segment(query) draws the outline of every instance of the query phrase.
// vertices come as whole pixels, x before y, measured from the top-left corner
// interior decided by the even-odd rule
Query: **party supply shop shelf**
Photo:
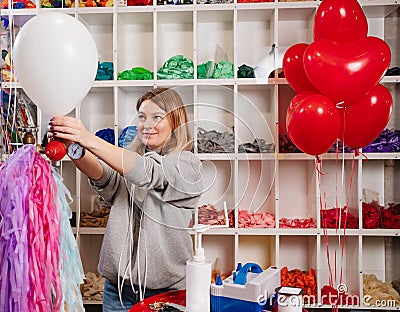
[[[293,43],[313,41],[313,18],[321,1],[250,3],[235,3],[211,5],[196,4],[190,5],[131,7],[50,9],[70,14],[84,23],[92,33],[98,48],[100,62],[113,62],[114,79],[109,81],[96,81],[89,93],[82,102],[70,115],[80,117],[91,132],[109,128],[114,130],[115,143],[125,127],[135,124],[135,101],[142,93],[154,86],[174,87],[182,96],[187,106],[196,152],[204,164],[203,176],[207,189],[199,205],[211,203],[221,210],[226,202],[228,209],[234,209],[233,228],[213,228],[205,233],[202,240],[209,260],[220,258],[223,270],[229,271],[239,262],[255,262],[265,267],[272,265],[307,271],[313,267],[316,271],[319,300],[322,287],[328,284],[329,272],[326,253],[337,254],[336,270],[342,269],[342,278],[350,294],[363,296],[363,274],[375,274],[379,279],[388,281],[400,278],[400,271],[396,264],[400,259],[398,229],[363,229],[362,209],[363,189],[376,190],[381,206],[399,202],[400,164],[398,153],[370,153],[353,158],[351,153],[339,154],[331,153],[322,155],[324,179],[320,186],[313,157],[300,153],[279,153],[279,137],[285,133],[285,111],[294,93],[285,79],[275,74],[267,79],[271,70],[282,67],[283,54]],[[392,51],[392,67],[398,66],[399,36],[399,5],[394,1],[376,1],[361,1],[369,26],[369,34],[385,39]],[[58,164],[65,183],[73,195],[72,209],[76,212],[90,212],[96,205],[97,197],[90,189],[85,177],[78,172],[69,160],[65,159]],[[97,272],[98,257],[104,228],[80,227],[78,241],[85,272]],[[337,230],[321,228],[320,198],[328,209],[347,204],[352,215],[358,218],[358,229]],[[193,61],[193,79],[165,80],[157,79],[157,72],[169,58],[180,54]],[[233,78],[213,79],[198,79],[198,65],[222,59],[233,63]],[[239,210],[266,212],[275,217],[275,225],[271,228],[240,228]],[[221,143],[228,153],[200,152],[202,129],[224,134],[227,140]],[[393,96],[394,106],[388,129],[399,129],[399,76],[388,76],[382,80]],[[117,73],[139,66],[154,72],[153,80],[117,80]],[[275,150],[269,153],[241,153],[238,149],[246,143],[253,143],[254,139],[265,140],[266,144],[274,144]],[[299,229],[279,228],[280,218],[314,219],[317,228]],[[243,63],[256,69],[257,78],[238,78],[237,70]],[[17,20],[33,16],[46,10],[39,8],[35,10],[12,10]],[[50,117],[38,112],[39,130],[37,137],[42,138]],[[2,83],[2,88],[10,88],[11,83]],[[343,258],[340,244],[345,239]],[[8,10],[1,10],[2,15],[9,14]],[[233,142],[227,143],[233,136]]]

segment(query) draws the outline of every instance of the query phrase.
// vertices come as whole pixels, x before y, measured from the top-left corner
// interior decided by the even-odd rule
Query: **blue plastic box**
[[[269,304],[269,300],[275,293],[275,289],[280,286],[280,270],[275,267],[270,267],[264,271],[259,265],[252,263],[247,263],[239,270],[234,271],[231,276],[223,281],[217,279],[216,283],[211,283],[211,312],[230,312],[235,311],[258,312],[264,311]]]

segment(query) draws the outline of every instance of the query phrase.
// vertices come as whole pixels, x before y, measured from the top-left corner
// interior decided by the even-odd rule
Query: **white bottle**
[[[205,259],[204,250],[201,246],[201,233],[196,232],[195,245],[194,255],[192,260],[187,261],[186,272],[186,312],[210,312],[210,297],[211,275],[212,266],[211,262]]]

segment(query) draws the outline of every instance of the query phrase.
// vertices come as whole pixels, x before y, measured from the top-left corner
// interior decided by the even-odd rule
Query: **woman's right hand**
[[[103,168],[99,161],[91,152],[106,141],[103,141],[87,130],[82,121],[73,117],[65,116],[56,116],[51,119],[49,125],[49,133],[54,139],[61,140],[67,147],[74,142],[78,143],[85,148],[90,151],[85,153],[85,156],[77,160],[73,160],[76,166],[91,179],[96,180],[100,179],[103,174]]]
[[[136,153],[131,152],[109,143],[88,131],[81,120],[67,116],[55,116],[50,121],[50,127],[49,131],[53,134],[53,138],[62,140],[67,144],[66,142],[74,142],[78,143],[89,151],[78,163],[83,165],[77,167],[93,179],[99,179],[103,171],[101,166],[98,161],[93,155],[102,160],[119,173],[122,174],[129,171],[134,167],[136,160]]]
[[[85,147],[89,147],[91,138],[92,138],[93,134],[88,131],[81,120],[72,117],[66,116],[56,116],[51,119],[49,124],[50,126],[49,131],[54,138],[63,140],[68,146],[72,142],[76,142]]]

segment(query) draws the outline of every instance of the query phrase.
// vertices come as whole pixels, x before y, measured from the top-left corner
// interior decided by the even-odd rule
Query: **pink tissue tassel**
[[[59,311],[63,294],[59,278],[60,260],[59,244],[60,226],[60,218],[58,206],[56,185],[52,175],[50,164],[39,154],[35,150],[35,145],[25,145],[14,152],[5,163],[0,166],[0,281],[0,312],[16,312],[25,311],[38,312]]]

